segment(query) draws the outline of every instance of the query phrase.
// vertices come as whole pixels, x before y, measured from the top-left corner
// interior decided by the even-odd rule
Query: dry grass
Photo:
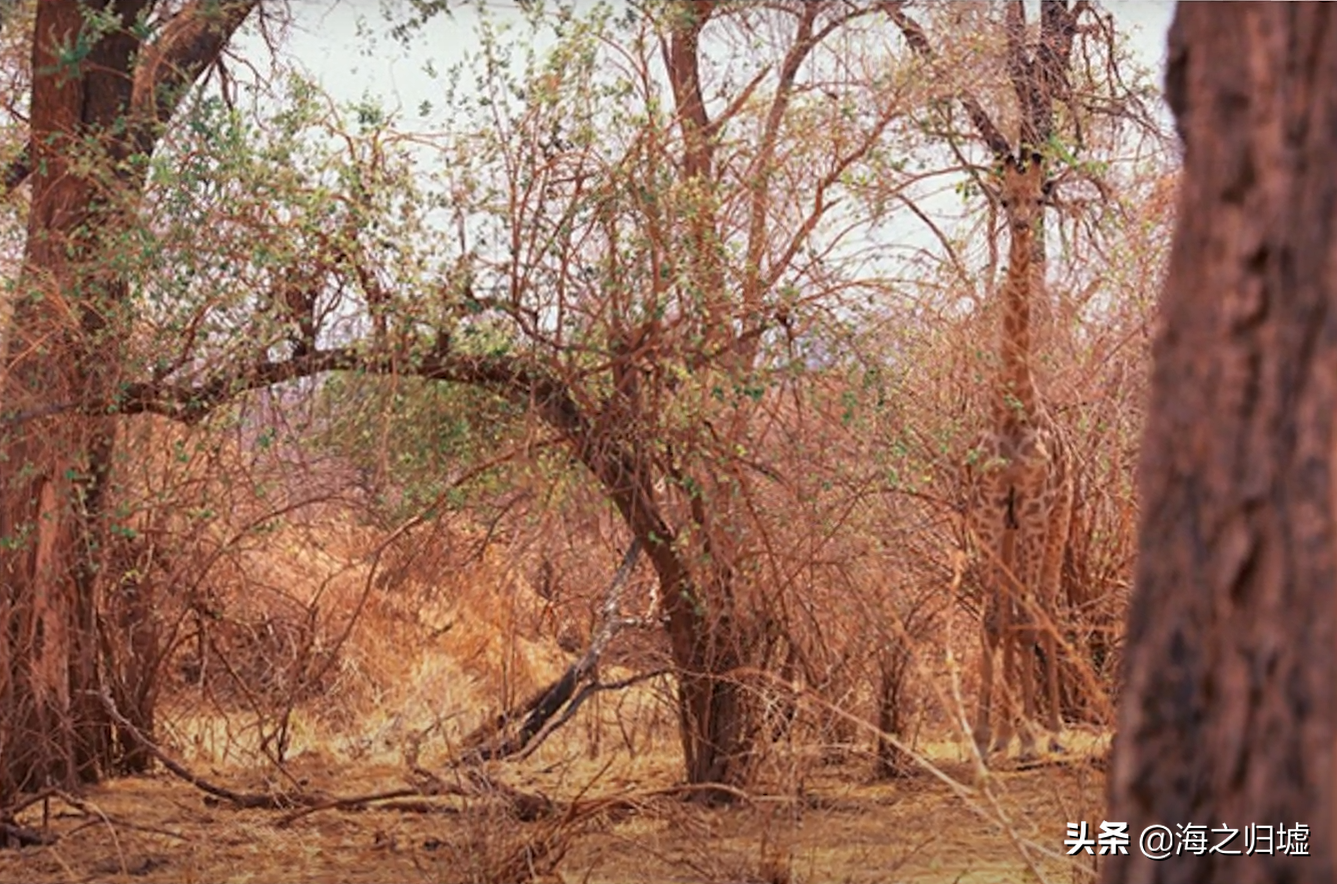
[[[440,813],[409,812],[391,807],[351,812],[333,810],[311,814],[285,827],[283,812],[236,811],[206,803],[199,792],[172,777],[163,775],[114,781],[91,791],[76,808],[56,798],[50,802],[50,827],[63,836],[55,846],[0,852],[0,881],[229,881],[462,882],[499,880],[488,871],[544,837],[551,822],[520,823],[486,808],[444,804]],[[983,821],[943,786],[922,777],[894,784],[869,782],[863,769],[831,766],[808,781],[802,795],[764,798],[730,809],[702,809],[662,795],[623,803],[623,809],[572,837],[554,880],[601,882],[849,881],[988,882],[1033,880],[1003,829]],[[1086,818],[1101,802],[1102,779],[1080,759],[1034,771],[996,773],[995,788],[1019,835],[1051,853],[1060,853],[1066,821]],[[375,765],[336,765],[300,758],[291,768],[312,788],[347,794],[372,792],[403,784],[401,769]],[[591,772],[570,765],[557,774],[537,763],[509,773],[518,782],[559,795]],[[1051,882],[1089,880],[1065,860],[1042,855],[1037,863]],[[657,775],[671,782],[676,760],[663,753],[634,771],[636,778]],[[629,770],[604,775],[586,795],[627,793]],[[966,776],[965,764],[939,758],[951,772]],[[23,821],[40,826],[41,806],[28,810]],[[933,754],[954,755],[955,747],[941,746]]]
[[[971,698],[976,626],[968,615],[947,610],[940,629],[916,640],[912,690],[917,697],[912,748],[956,785],[922,772],[892,783],[874,780],[872,717],[874,682],[855,675],[836,697],[807,687],[790,735],[766,749],[748,799],[722,810],[684,803],[672,686],[662,677],[592,699],[574,719],[524,760],[489,764],[485,774],[503,790],[551,798],[554,811],[528,821],[477,789],[372,802],[356,810],[325,807],[293,818],[290,810],[236,810],[166,773],[112,781],[79,796],[57,795],[20,813],[18,822],[59,836],[52,845],[0,851],[0,881],[349,881],[499,882],[555,880],[601,882],[1029,881],[1090,881],[1089,872],[1060,857],[1067,821],[1099,820],[1104,782],[1088,761],[1105,753],[1101,738],[1070,733],[1071,756],[1039,769],[994,772],[980,792],[974,762],[952,730],[962,711],[949,683],[956,678]],[[419,765],[450,785],[465,775],[449,768],[466,733],[559,675],[574,656],[558,647],[559,632],[589,626],[556,610],[533,583],[534,555],[524,547],[456,525],[378,552],[385,534],[351,527],[347,514],[330,511],[282,520],[253,545],[239,544],[212,566],[206,588],[223,624],[248,624],[249,632],[215,631],[220,659],[207,685],[179,679],[175,661],[159,706],[157,733],[163,748],[202,776],[238,791],[365,796],[422,784]],[[620,659],[643,663],[662,636],[632,631],[626,637],[639,651]],[[631,673],[609,662],[602,677],[610,682]],[[584,555],[593,570],[608,556],[592,550]],[[281,725],[284,746],[277,752],[273,735]],[[229,681],[217,666],[242,675]]]
[[[1013,830],[1010,834],[976,796],[966,800],[939,780],[923,774],[892,783],[873,780],[869,746],[831,764],[820,743],[793,740],[773,746],[752,798],[728,809],[707,809],[686,803],[671,789],[681,776],[674,722],[664,683],[645,682],[619,694],[602,695],[524,762],[493,763],[487,774],[513,789],[553,799],[557,812],[527,823],[481,797],[438,796],[374,803],[361,810],[323,809],[292,819],[289,811],[235,810],[165,773],[112,781],[78,797],[56,796],[21,813],[19,822],[60,835],[54,845],[0,852],[0,881],[341,881],[505,882],[509,881],[656,882],[986,882],[1035,880],[1014,841],[1033,844],[1035,866],[1051,881],[1088,881],[1082,869],[1057,857],[1068,820],[1099,818],[1104,782],[1087,760],[1103,753],[1103,740],[1074,733],[1071,757],[1042,769],[994,773],[988,783]],[[377,794],[412,784],[408,757],[451,782],[448,761],[461,736],[494,708],[499,691],[520,695],[560,671],[561,652],[523,633],[524,590],[492,559],[476,567],[453,572],[427,595],[409,583],[364,603],[328,692],[295,706],[283,773],[264,763],[245,712],[207,707],[192,688],[178,689],[165,701],[164,744],[198,772],[241,791],[289,789],[340,796]],[[367,572],[332,559],[326,566],[339,580],[322,578],[319,557],[302,554],[299,567],[278,576],[300,600],[324,585],[325,615],[337,626],[357,608]],[[960,742],[919,740],[916,751],[961,785],[973,780],[972,762]],[[570,801],[588,812],[569,815]]]

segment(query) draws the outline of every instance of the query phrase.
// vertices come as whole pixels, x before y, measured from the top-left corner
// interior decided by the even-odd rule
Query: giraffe
[[[973,463],[969,523],[980,550],[985,597],[981,629],[980,688],[974,738],[980,752],[1006,752],[1016,723],[1014,709],[1008,708],[990,746],[994,659],[1000,643],[1003,647],[1003,678],[1006,683],[1020,682],[1023,716],[1020,729],[1022,759],[1036,758],[1036,706],[1033,649],[1038,645],[1043,652],[1050,751],[1060,751],[1059,680],[1055,633],[1032,612],[1054,612],[1073,505],[1073,488],[1066,450],[1058,428],[1039,397],[1030,368],[1030,300],[1043,284],[1043,270],[1034,260],[1036,227],[1042,220],[1046,186],[1042,156],[1033,152],[1028,160],[1007,156],[1002,167],[1000,199],[1009,231],[1009,262],[1004,284],[1000,371],[991,398],[991,424],[975,450],[979,459]]]

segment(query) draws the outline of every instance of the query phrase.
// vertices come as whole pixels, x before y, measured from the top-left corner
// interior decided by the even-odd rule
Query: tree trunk
[[[719,583],[704,593],[695,588],[685,563],[661,533],[646,543],[660,583],[668,619],[667,628],[679,684],[680,733],[688,784],[704,786],[715,784],[738,786],[744,781],[753,740],[743,687],[737,679],[743,643],[737,625],[727,611],[733,587]],[[705,789],[696,794],[705,802],[728,802],[732,796],[730,791]]]
[[[1337,10],[1328,4],[1179,4],[1171,34],[1167,90],[1186,150],[1181,202],[1155,353],[1150,413],[1140,469],[1142,512],[1137,579],[1128,622],[1126,686],[1109,785],[1109,820],[1129,823],[1130,855],[1109,857],[1104,882],[1327,882],[1333,880],[1333,680],[1337,576],[1333,422],[1337,407],[1337,125]],[[1311,856],[1183,853],[1158,863],[1141,855],[1137,837],[1151,824],[1228,826],[1242,831],[1225,849],[1244,851],[1245,826],[1309,826]]]
[[[728,623],[717,621],[711,624],[699,623],[687,643],[672,635],[679,675],[679,700],[681,733],[688,783],[695,785],[743,785],[753,742],[743,685],[738,681],[739,655],[735,632]],[[699,793],[701,800],[708,802],[728,802],[733,797],[730,791],[706,789]],[[677,650],[680,645],[688,645],[687,653]]]
[[[912,660],[912,650],[899,638],[893,637],[881,653],[878,663],[880,681],[877,696],[877,718],[876,771],[878,778],[895,779],[908,776],[914,768],[914,759],[887,738],[894,737],[903,744],[908,743],[906,731],[910,712],[907,691],[907,678]]]
[[[152,7],[144,0],[43,0],[37,7],[33,44],[29,156],[31,195],[23,270],[3,356],[0,400],[8,410],[49,412],[51,417],[10,426],[0,441],[0,807],[16,792],[95,779],[135,747],[119,746],[98,696],[104,683],[98,657],[100,567],[107,547],[103,511],[114,447],[113,411],[127,325],[127,281],[107,258],[143,190],[146,164],[131,159],[153,153],[161,128],[190,84],[216,56],[258,0],[188,3],[147,44],[141,43],[141,19]]]
[[[0,698],[0,799],[14,791],[95,778],[108,744],[108,721],[89,692],[97,691],[95,565],[97,511],[112,449],[108,418],[52,417],[14,427],[3,440],[0,565],[7,618],[5,692]],[[24,265],[5,356],[2,400],[9,406],[39,407],[81,402],[106,390],[108,378],[95,347],[115,344],[98,339],[124,290],[124,282],[97,272],[95,236],[109,201],[90,175],[75,172],[80,135],[102,131],[128,104],[130,85],[128,78],[71,76],[61,71],[60,45],[70,45],[85,24],[85,9],[78,3],[58,2],[39,5],[33,51],[32,151],[34,169]],[[89,66],[125,71],[134,42],[128,34],[109,34],[89,52]]]
[[[736,678],[748,644],[733,609],[734,579],[721,530],[713,526],[699,498],[692,500],[692,531],[697,545],[695,561],[665,518],[653,492],[658,475],[642,439],[617,439],[612,429],[636,424],[636,419],[589,419],[564,389],[541,383],[531,389],[526,382],[506,387],[514,396],[518,389],[540,403],[540,413],[547,422],[576,440],[576,455],[599,482],[633,536],[640,541],[660,583],[668,637],[679,684],[680,729],[688,784],[697,785],[739,785],[744,778],[754,737],[744,691]],[[698,794],[705,801],[729,800],[730,790],[703,789]],[[639,415],[640,402],[626,403],[624,414]]]

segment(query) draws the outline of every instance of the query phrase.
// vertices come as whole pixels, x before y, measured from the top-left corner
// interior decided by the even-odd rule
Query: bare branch
[[[816,42],[813,35],[813,26],[821,4],[807,3],[803,7],[795,38],[782,63],[779,82],[769,110],[762,139],[748,174],[752,192],[745,272],[744,298],[746,306],[755,308],[760,297],[760,266],[766,238],[766,217],[769,200],[769,179],[774,160],[776,145],[782,121],[789,104],[798,70]]]
[[[561,677],[536,693],[526,702],[521,710],[505,713],[477,730],[465,742],[470,749],[463,757],[464,761],[506,758],[521,753],[526,756],[549,735],[569,719],[596,685],[588,685],[577,694],[576,688],[596,671],[601,656],[613,639],[628,622],[620,614],[623,591],[636,562],[643,543],[639,537],[633,539],[604,596],[599,630],[592,639],[584,655],[569,667]],[[522,716],[524,720],[516,734],[504,737],[505,728]],[[564,707],[566,711],[555,722],[551,721]]]
[[[881,7],[899,28],[911,50],[925,60],[936,72],[941,73],[940,60],[919,23],[912,19],[905,13],[903,0],[884,0]],[[1001,162],[1011,151],[1009,144],[978,100],[968,92],[961,90],[955,95],[997,162]]]
[[[168,755],[122,714],[116,706],[109,692],[105,689],[100,692],[89,692],[100,701],[113,721],[130,735],[173,774],[204,792],[240,808],[259,809],[277,809],[306,806],[328,800],[323,796],[298,794],[242,793],[220,786],[194,773]]]

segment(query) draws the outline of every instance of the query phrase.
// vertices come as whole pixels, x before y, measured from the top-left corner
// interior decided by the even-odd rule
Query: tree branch
[[[525,703],[522,710],[505,713],[478,729],[464,741],[469,750],[464,756],[465,760],[491,760],[510,757],[522,752],[526,755],[539,744],[534,741],[540,737],[545,738],[569,719],[595,685],[589,685],[577,695],[576,688],[596,671],[601,656],[616,635],[629,622],[620,615],[621,599],[625,585],[632,572],[642,545],[641,538],[633,539],[605,594],[599,630],[592,639],[584,655],[569,667],[561,677],[536,693]],[[505,728],[522,716],[524,720],[516,734],[505,737]],[[565,705],[567,711],[550,727],[546,727]]]
[[[911,50],[926,61],[936,73],[942,73],[940,60],[919,23],[909,17],[904,10],[904,0],[884,0],[881,7],[898,27]],[[1011,153],[1011,147],[978,100],[969,92],[958,90],[955,96],[962,106],[996,161],[1000,162]]]
[[[265,360],[234,372],[218,374],[197,385],[141,382],[125,384],[117,401],[91,403],[79,409],[86,413],[157,414],[188,423],[198,422],[216,408],[244,392],[333,371],[359,370],[378,374],[407,373],[427,380],[448,381],[488,387],[513,398],[533,399],[541,408],[550,410],[543,416],[563,430],[573,429],[568,415],[580,414],[565,385],[539,367],[508,356],[478,356],[432,352],[416,366],[405,366],[403,360],[388,356],[369,356],[354,347],[315,350],[280,361]]]
[[[761,296],[761,262],[766,243],[766,223],[769,204],[769,184],[780,128],[791,98],[798,70],[819,38],[814,39],[813,28],[821,4],[805,3],[794,40],[782,62],[778,84],[768,114],[759,148],[747,175],[752,190],[745,267],[744,296],[745,308],[756,310]]]
[[[172,116],[189,87],[204,69],[216,61],[231,38],[253,9],[259,5],[259,0],[195,0],[166,22],[158,39],[143,47],[135,71],[130,108],[137,119],[163,125]]]
[[[0,181],[0,198],[4,198],[26,180],[31,173],[32,169],[29,150],[26,146],[5,166],[3,177]]]
[[[671,32],[666,53],[666,65],[684,137],[684,170],[688,178],[708,177],[713,158],[713,145],[710,139],[711,127],[701,90],[698,57],[699,35],[714,10],[715,2],[686,2],[679,4],[685,23],[676,25]]]
[[[259,5],[259,0],[235,0],[219,3],[214,0],[196,0],[169,19],[157,40],[141,48],[131,92],[131,111],[136,119],[161,125],[171,117],[187,90],[203,70],[219,58],[224,47],[252,10]],[[0,198],[6,196],[27,180],[33,170],[31,147],[26,147],[6,165],[0,178]],[[137,137],[140,150],[149,151],[157,141],[151,125]]]

